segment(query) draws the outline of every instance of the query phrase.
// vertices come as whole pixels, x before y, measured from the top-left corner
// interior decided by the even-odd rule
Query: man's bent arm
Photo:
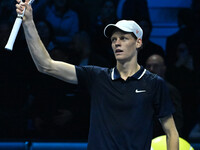
[[[39,37],[38,33],[35,26],[34,22],[32,18],[32,9],[30,5],[26,5],[27,8],[25,14],[25,18],[23,24],[24,32],[28,47],[34,62],[38,70],[41,72],[52,76],[67,82],[70,83],[77,84],[77,79],[76,75],[75,66],[64,62],[59,61],[55,61],[52,59],[51,58]],[[20,12],[18,11],[17,11],[18,13]],[[27,20],[26,18],[27,16]]]

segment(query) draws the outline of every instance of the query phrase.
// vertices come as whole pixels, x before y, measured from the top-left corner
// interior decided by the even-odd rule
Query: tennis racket
[[[23,18],[25,10],[25,8],[22,14],[18,14],[13,26],[11,32],[7,43],[5,47],[5,49],[12,51],[13,47],[14,44],[18,33],[21,25],[22,23]],[[30,0],[28,4],[30,5],[32,4],[34,0]],[[22,0],[21,1],[22,3]]]

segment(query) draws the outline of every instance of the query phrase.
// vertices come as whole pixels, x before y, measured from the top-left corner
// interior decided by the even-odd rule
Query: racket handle
[[[5,47],[5,49],[12,51],[14,43],[16,39],[18,33],[21,25],[22,23],[22,18],[21,17],[17,17],[14,24],[11,32],[7,43]]]

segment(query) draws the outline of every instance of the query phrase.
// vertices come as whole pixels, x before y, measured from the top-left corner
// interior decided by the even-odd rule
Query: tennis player
[[[111,40],[111,44],[116,60],[116,67],[111,69],[94,66],[87,66],[81,67],[51,59],[46,49],[41,41],[34,24],[32,13],[32,9],[30,5],[28,5],[28,0],[24,3],[19,4],[20,0],[17,0],[16,9],[17,13],[21,14],[24,8],[27,8],[24,16],[23,25],[25,35],[29,50],[36,66],[39,71],[57,78],[69,83],[78,84],[82,87],[88,89],[91,96],[91,106],[90,127],[88,141],[88,150],[150,150],[152,137],[153,122],[153,118],[157,117],[160,121],[167,137],[167,150],[179,150],[179,136],[172,115],[174,111],[164,80],[158,76],[149,72],[137,63],[137,58],[138,50],[142,45],[142,38],[143,32],[139,25],[135,22],[130,20],[122,20],[114,24],[109,24],[104,31],[104,35]],[[100,40],[98,44],[102,44]]]

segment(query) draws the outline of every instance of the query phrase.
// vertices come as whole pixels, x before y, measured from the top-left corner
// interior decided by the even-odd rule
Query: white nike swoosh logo
[[[136,93],[142,93],[147,91],[145,90],[140,90],[136,89],[135,92]]]

